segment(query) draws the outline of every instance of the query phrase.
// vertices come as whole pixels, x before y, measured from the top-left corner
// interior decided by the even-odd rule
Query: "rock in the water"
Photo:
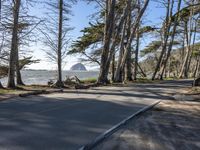
[[[87,71],[86,67],[82,64],[80,63],[78,63],[74,65],[70,68],[70,70],[75,71]]]

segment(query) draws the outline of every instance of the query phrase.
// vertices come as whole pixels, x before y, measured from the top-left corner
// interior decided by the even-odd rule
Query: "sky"
[[[76,4],[72,6],[72,15],[69,22],[69,25],[74,28],[69,34],[70,34],[69,36],[73,39],[71,40],[76,40],[78,37],[82,35],[82,34],[80,31],[85,27],[87,27],[90,20],[90,15],[96,11],[95,9],[95,5],[84,3],[86,2],[81,1]],[[34,59],[40,59],[40,62],[32,65],[28,66],[29,69],[41,69],[54,70],[56,69],[56,65],[48,61],[45,56],[45,52],[42,50],[41,45],[43,44],[39,43],[36,43],[35,45],[31,47],[31,48],[33,52],[32,54]],[[80,62],[79,59],[80,56],[69,56],[66,58],[66,62],[63,66],[64,70],[69,70],[71,66],[79,62]],[[87,67],[88,69],[92,69],[92,67],[88,66]],[[38,8],[32,9],[34,10],[38,9],[39,11],[40,7]],[[37,13],[37,16],[41,14]]]
[[[96,4],[87,4],[86,2],[80,1],[78,3],[72,6],[72,15],[69,24],[71,27],[75,27],[73,31],[71,31],[70,36],[72,40],[76,40],[77,38],[78,37],[82,35],[81,30],[88,26],[88,24],[91,20],[91,16],[89,16],[97,11],[95,5]],[[54,70],[56,69],[56,65],[50,62],[46,59],[44,51],[41,50],[41,44],[36,43],[35,45],[31,46],[31,48],[33,52],[32,54],[34,59],[38,59],[42,60],[39,63],[30,65],[28,68],[31,69],[41,69]],[[159,7],[157,3],[150,1],[147,12],[145,15],[145,24],[150,25],[154,24],[155,25],[159,24],[161,16],[165,14],[163,8]],[[66,58],[66,62],[63,67],[64,70],[69,70],[71,66],[81,61],[79,60],[80,56],[69,56]],[[40,11],[42,6],[38,7],[37,5],[38,8],[33,8],[33,11],[38,12],[37,15],[40,15]],[[92,70],[94,66],[93,67],[87,64],[85,64],[87,69]],[[149,40],[148,38],[142,42],[147,43],[148,44]]]

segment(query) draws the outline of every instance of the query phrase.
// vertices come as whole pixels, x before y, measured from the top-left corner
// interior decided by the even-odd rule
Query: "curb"
[[[0,102],[5,101],[9,99],[18,97],[18,95],[16,93],[15,95],[4,97],[0,98]]]
[[[151,109],[156,105],[160,103],[160,101],[158,101],[149,106],[147,106],[141,109],[135,113],[123,120],[119,123],[115,125],[111,128],[106,131],[98,136],[93,140],[89,143],[84,146],[83,146],[77,150],[91,150],[105,139],[109,137],[110,136],[121,127],[125,125],[132,119],[137,116],[138,116]]]
[[[26,93],[20,94],[19,93],[19,97],[25,97],[33,95],[46,94],[54,93],[59,92],[63,92],[63,89],[60,89],[56,90],[49,90],[51,91],[45,90],[40,90]]]

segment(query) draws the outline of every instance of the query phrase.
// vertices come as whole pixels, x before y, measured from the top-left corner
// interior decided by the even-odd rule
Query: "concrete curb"
[[[156,105],[160,103],[160,101],[158,101],[149,106],[147,106],[141,109],[135,113],[125,119],[119,123],[114,126],[103,133],[101,134],[92,141],[84,146],[83,145],[80,149],[79,147],[79,150],[91,150],[105,139],[112,135],[115,132],[121,127],[125,125],[132,119],[137,116],[138,116],[151,109]]]
[[[33,95],[46,94],[54,93],[59,92],[63,92],[63,89],[60,89],[56,90],[49,90],[51,91],[45,90],[41,90],[29,92],[27,93],[19,94],[20,97],[25,97]]]
[[[16,94],[14,94],[10,96],[0,97],[0,102],[4,101],[9,99],[18,97],[18,95]]]

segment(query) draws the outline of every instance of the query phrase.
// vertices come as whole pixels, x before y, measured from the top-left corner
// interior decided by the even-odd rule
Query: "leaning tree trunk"
[[[101,59],[100,71],[98,79],[98,83],[102,84],[110,82],[108,80],[108,74],[109,66],[107,65],[108,57],[110,50],[110,45],[112,37],[113,31],[115,11],[115,6],[116,0],[112,0],[111,2],[108,0],[106,0],[106,6],[105,15],[105,19],[104,36],[104,43],[102,52]]]
[[[144,5],[140,12],[139,13],[136,19],[134,24],[133,24],[130,36],[125,47],[125,48],[122,60],[120,65],[117,67],[116,72],[119,73],[120,73],[120,71],[124,68],[126,61],[128,53],[128,52],[131,48],[133,39],[134,39],[136,31],[139,25],[141,18],[143,15],[148,5],[149,1],[150,0],[146,0],[144,3]],[[116,77],[116,81],[118,81],[119,77],[117,79],[117,75]]]
[[[62,81],[62,53],[61,55],[62,47],[62,36],[63,20],[63,0],[59,0],[59,23],[58,36],[58,40],[57,55],[57,64],[58,70],[57,81],[55,85],[58,87],[63,87],[64,85]]]
[[[197,22],[195,22],[194,32],[193,30],[194,34],[193,39],[193,41],[191,49],[191,54],[190,55],[188,64],[187,69],[189,72],[192,60],[192,55],[194,51],[194,48],[196,40],[197,24]],[[191,34],[190,38],[192,36]],[[192,35],[192,32],[191,33]]]
[[[18,46],[17,43],[18,26],[19,17],[19,13],[21,2],[21,0],[16,0],[12,3],[14,3],[13,12],[14,19],[13,24],[12,35],[11,48],[9,62],[8,80],[8,82],[7,87],[10,88],[15,88],[15,73],[16,57],[16,47]]]
[[[186,43],[187,46],[186,47],[186,52],[183,63],[181,69],[179,76],[179,78],[187,78],[187,69],[188,61],[190,54],[190,46],[189,42],[188,29],[187,24],[188,26],[188,22],[186,20],[185,25],[185,29],[186,33],[185,31]]]
[[[134,80],[137,80],[138,66],[138,57],[139,49],[139,45],[140,41],[139,43],[140,38],[139,31],[139,26],[137,30],[136,40],[136,44],[135,57],[135,61],[134,66],[135,64],[134,71],[135,69],[134,74]]]
[[[167,63],[169,58],[171,54],[172,48],[174,41],[176,31],[178,24],[179,16],[179,12],[177,16],[175,19],[175,20],[172,33],[171,38],[170,45],[169,45],[166,58],[163,62],[161,69],[160,76],[160,80],[163,80],[163,77],[164,71],[166,68]],[[181,0],[179,0],[178,3],[177,12],[181,11],[180,10],[181,4]]]
[[[163,28],[163,36],[162,49],[157,63],[156,66],[155,70],[153,74],[152,79],[153,80],[155,79],[158,72],[161,66],[164,56],[164,55],[166,51],[168,41],[169,35],[171,24],[171,20],[173,8],[173,2],[172,5],[169,3],[171,3],[170,0],[168,0],[166,15],[165,22]],[[170,5],[171,5],[171,9],[170,10]]]
[[[128,14],[128,10],[131,9],[131,2],[133,1],[129,0],[128,0],[126,6],[123,10],[123,12],[119,20],[120,20],[118,25],[115,27],[117,28],[116,31],[115,31],[113,36],[115,37],[113,38],[112,39],[112,43],[111,41],[112,45],[110,46],[109,53],[107,59],[107,60],[104,67],[106,68],[103,70],[105,70],[104,74],[107,78],[108,74],[111,60],[113,57],[114,54],[115,56],[115,48],[118,41],[118,39],[120,35],[122,29],[125,21]],[[112,76],[112,80],[114,81],[114,73]],[[114,29],[114,24],[113,27]]]
[[[115,27],[117,28],[115,32],[114,37],[112,40],[111,44],[112,42],[112,45],[110,47],[109,52],[106,63],[105,62],[105,67],[104,71],[105,70],[104,74],[107,78],[108,75],[110,64],[112,58],[114,57],[115,53],[115,48],[118,41],[118,39],[120,35],[121,31],[123,27],[123,25],[127,16],[129,8],[130,10],[131,8],[131,2],[133,1],[129,0],[128,0],[125,8],[124,9],[122,14],[119,20],[120,20],[118,25]],[[114,74],[112,74],[112,81],[114,81]],[[113,27],[114,29],[114,24]],[[113,71],[115,71],[114,69]]]
[[[122,80],[122,74],[123,68],[121,69],[122,70],[118,69],[120,66],[122,59],[124,51],[125,43],[124,43],[126,31],[126,25],[127,21],[125,21],[123,28],[122,34],[120,42],[120,49],[117,63],[117,69],[115,71],[114,82],[121,82]]]

